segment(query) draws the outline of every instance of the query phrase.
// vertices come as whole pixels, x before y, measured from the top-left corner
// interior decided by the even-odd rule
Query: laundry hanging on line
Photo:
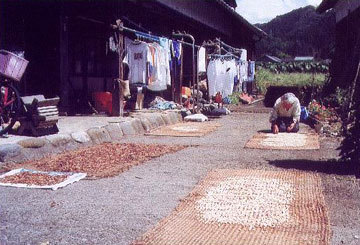
[[[181,41],[166,39],[168,38],[160,37],[128,29],[134,32],[138,39],[151,41],[154,43],[148,43],[141,41],[137,41],[129,43],[129,39],[125,37],[125,49],[127,54],[123,61],[129,65],[129,80],[130,84],[137,84],[145,86],[150,90],[157,91],[167,90],[167,86],[171,85],[171,78],[170,73],[173,68],[174,60],[177,65],[181,64],[182,46]],[[234,92],[234,85],[238,85],[248,80],[250,74],[251,78],[254,74],[252,67],[248,67],[249,64],[246,61],[247,52],[244,48],[236,61],[233,59],[229,60],[215,61],[209,63],[207,74],[208,74],[210,96],[214,96],[218,91],[225,97]],[[197,67],[198,72],[206,72],[206,51],[204,47],[199,47],[197,58],[198,62]],[[250,68],[252,73],[249,73]]]
[[[248,64],[249,62],[248,73],[248,80],[250,81],[254,81],[255,79],[255,61],[249,61]]]
[[[198,51],[198,72],[206,72],[206,49],[204,47],[200,47]]]
[[[148,89],[154,91],[161,91],[166,90],[168,85],[171,85],[170,66],[170,62],[172,53],[179,61],[181,53],[181,44],[176,43],[174,48],[173,42],[171,40],[164,38],[160,38],[158,42],[148,43],[137,40],[129,43],[128,39],[125,39],[125,46],[127,54],[122,62],[129,64],[129,80],[130,84],[141,84],[147,86]]]
[[[234,59],[228,60],[214,59],[209,62],[207,70],[207,74],[209,87],[209,96],[215,96],[219,92],[225,97],[233,93],[234,85],[237,78],[238,73],[238,69],[236,63]]]

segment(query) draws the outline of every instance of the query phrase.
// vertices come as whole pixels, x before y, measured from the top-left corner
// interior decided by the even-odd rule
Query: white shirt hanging
[[[153,91],[162,91],[167,89],[168,73],[170,76],[169,69],[169,61],[167,58],[167,51],[157,43],[154,43],[150,45],[154,48],[155,51],[154,56],[154,60],[155,62],[153,67],[155,74],[155,75],[151,84],[150,82],[147,88]]]
[[[215,96],[217,92],[221,93],[223,97],[225,97],[233,93],[234,84],[234,80],[237,75],[237,71],[236,64],[234,60],[223,60],[218,59],[209,61],[207,72],[209,88],[209,92],[210,96]]]
[[[200,47],[199,51],[198,52],[198,72],[206,72],[206,49],[204,47]]]
[[[136,83],[146,84],[148,79],[147,78],[147,62],[151,62],[150,58],[151,56],[149,48],[147,44],[148,43],[140,42],[135,42],[128,45],[127,55],[125,60],[123,61],[128,63],[129,67],[129,82],[133,84]]]
[[[207,72],[208,83],[209,93],[210,96],[215,96],[216,94],[216,79],[217,73],[216,68],[217,68],[216,64],[216,60],[211,60],[208,65]]]
[[[240,59],[242,61],[247,61],[247,50],[245,49],[239,49],[241,50],[241,54]]]

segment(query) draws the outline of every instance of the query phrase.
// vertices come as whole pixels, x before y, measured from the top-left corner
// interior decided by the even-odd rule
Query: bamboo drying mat
[[[21,167],[29,169],[44,171],[71,172],[78,172],[87,173],[87,179],[93,179],[110,177],[115,176],[123,172],[128,170],[132,167],[140,164],[152,159],[152,158],[159,157],[165,154],[172,153],[188,147],[183,145],[170,145],[148,144],[134,144],[112,143],[104,143],[97,145],[78,149],[48,156],[42,158],[37,160],[31,160],[23,163],[17,164],[10,163],[0,168],[0,172],[18,168]]]
[[[210,122],[186,122],[184,123],[179,123],[162,127],[161,127],[150,132],[145,134],[146,135],[157,136],[163,136],[184,137],[200,137],[205,135],[215,130],[220,126],[222,126],[218,123]]]
[[[246,143],[245,148],[263,149],[284,150],[315,150],[320,149],[319,136],[313,133],[280,133],[276,134],[270,133],[258,133]]]
[[[175,209],[170,215],[162,220],[153,228],[132,244],[139,245],[151,244],[162,245],[182,245],[215,244],[222,245],[241,244],[252,245],[271,244],[275,245],[308,244],[324,245],[329,244],[330,234],[329,220],[322,190],[321,178],[316,174],[312,174],[296,171],[231,170],[215,170],[209,173]],[[234,184],[229,186],[227,192],[223,190],[227,183]],[[267,215],[272,218],[273,222],[267,223]],[[277,200],[281,195],[285,198]],[[266,191],[261,191],[262,187]],[[262,193],[267,193],[268,197]]]

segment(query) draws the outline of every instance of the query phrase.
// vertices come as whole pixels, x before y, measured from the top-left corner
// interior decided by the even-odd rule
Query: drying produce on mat
[[[246,143],[245,148],[262,149],[287,150],[313,150],[320,149],[319,136],[313,133],[280,133],[276,134],[270,133],[257,133]]]
[[[205,135],[216,130],[217,128],[221,126],[219,123],[209,122],[188,122],[184,123],[179,123],[158,128],[145,135],[159,136],[163,136],[184,137],[200,137]]]
[[[330,234],[330,224],[322,189],[321,178],[316,174],[293,171],[284,171],[242,170],[227,169],[211,171],[175,209],[170,215],[162,220],[154,227],[132,244],[138,245],[155,244],[159,245],[164,244],[180,245],[185,244],[244,244],[249,245],[254,244],[308,244],[325,245],[329,244]]]
[[[187,146],[178,146],[147,144],[131,144],[109,143],[105,143],[95,146],[89,147],[54,155],[37,160],[26,162],[21,165],[27,168],[45,171],[78,172],[84,172],[91,178],[98,178],[114,176],[128,169],[132,166],[136,165],[156,157],[169,153],[175,152],[185,148]]]
[[[16,169],[8,172],[0,176],[0,186],[22,187],[27,188],[34,188],[51,189],[55,190],[59,188],[75,182],[80,180],[86,177],[85,173],[58,172],[49,172],[39,171],[27,169]]]

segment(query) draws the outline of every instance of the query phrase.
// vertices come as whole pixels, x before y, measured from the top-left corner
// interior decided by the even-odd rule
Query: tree
[[[316,14],[314,6],[307,6],[307,7],[296,9],[284,15],[279,16],[265,24],[256,25],[267,33],[268,33],[268,37],[257,43],[257,56],[260,57],[265,54],[277,56],[280,54],[285,54],[295,56],[314,56],[316,55],[323,59],[330,58],[331,50],[334,45],[335,35],[335,15],[333,11],[329,11],[323,15]]]

